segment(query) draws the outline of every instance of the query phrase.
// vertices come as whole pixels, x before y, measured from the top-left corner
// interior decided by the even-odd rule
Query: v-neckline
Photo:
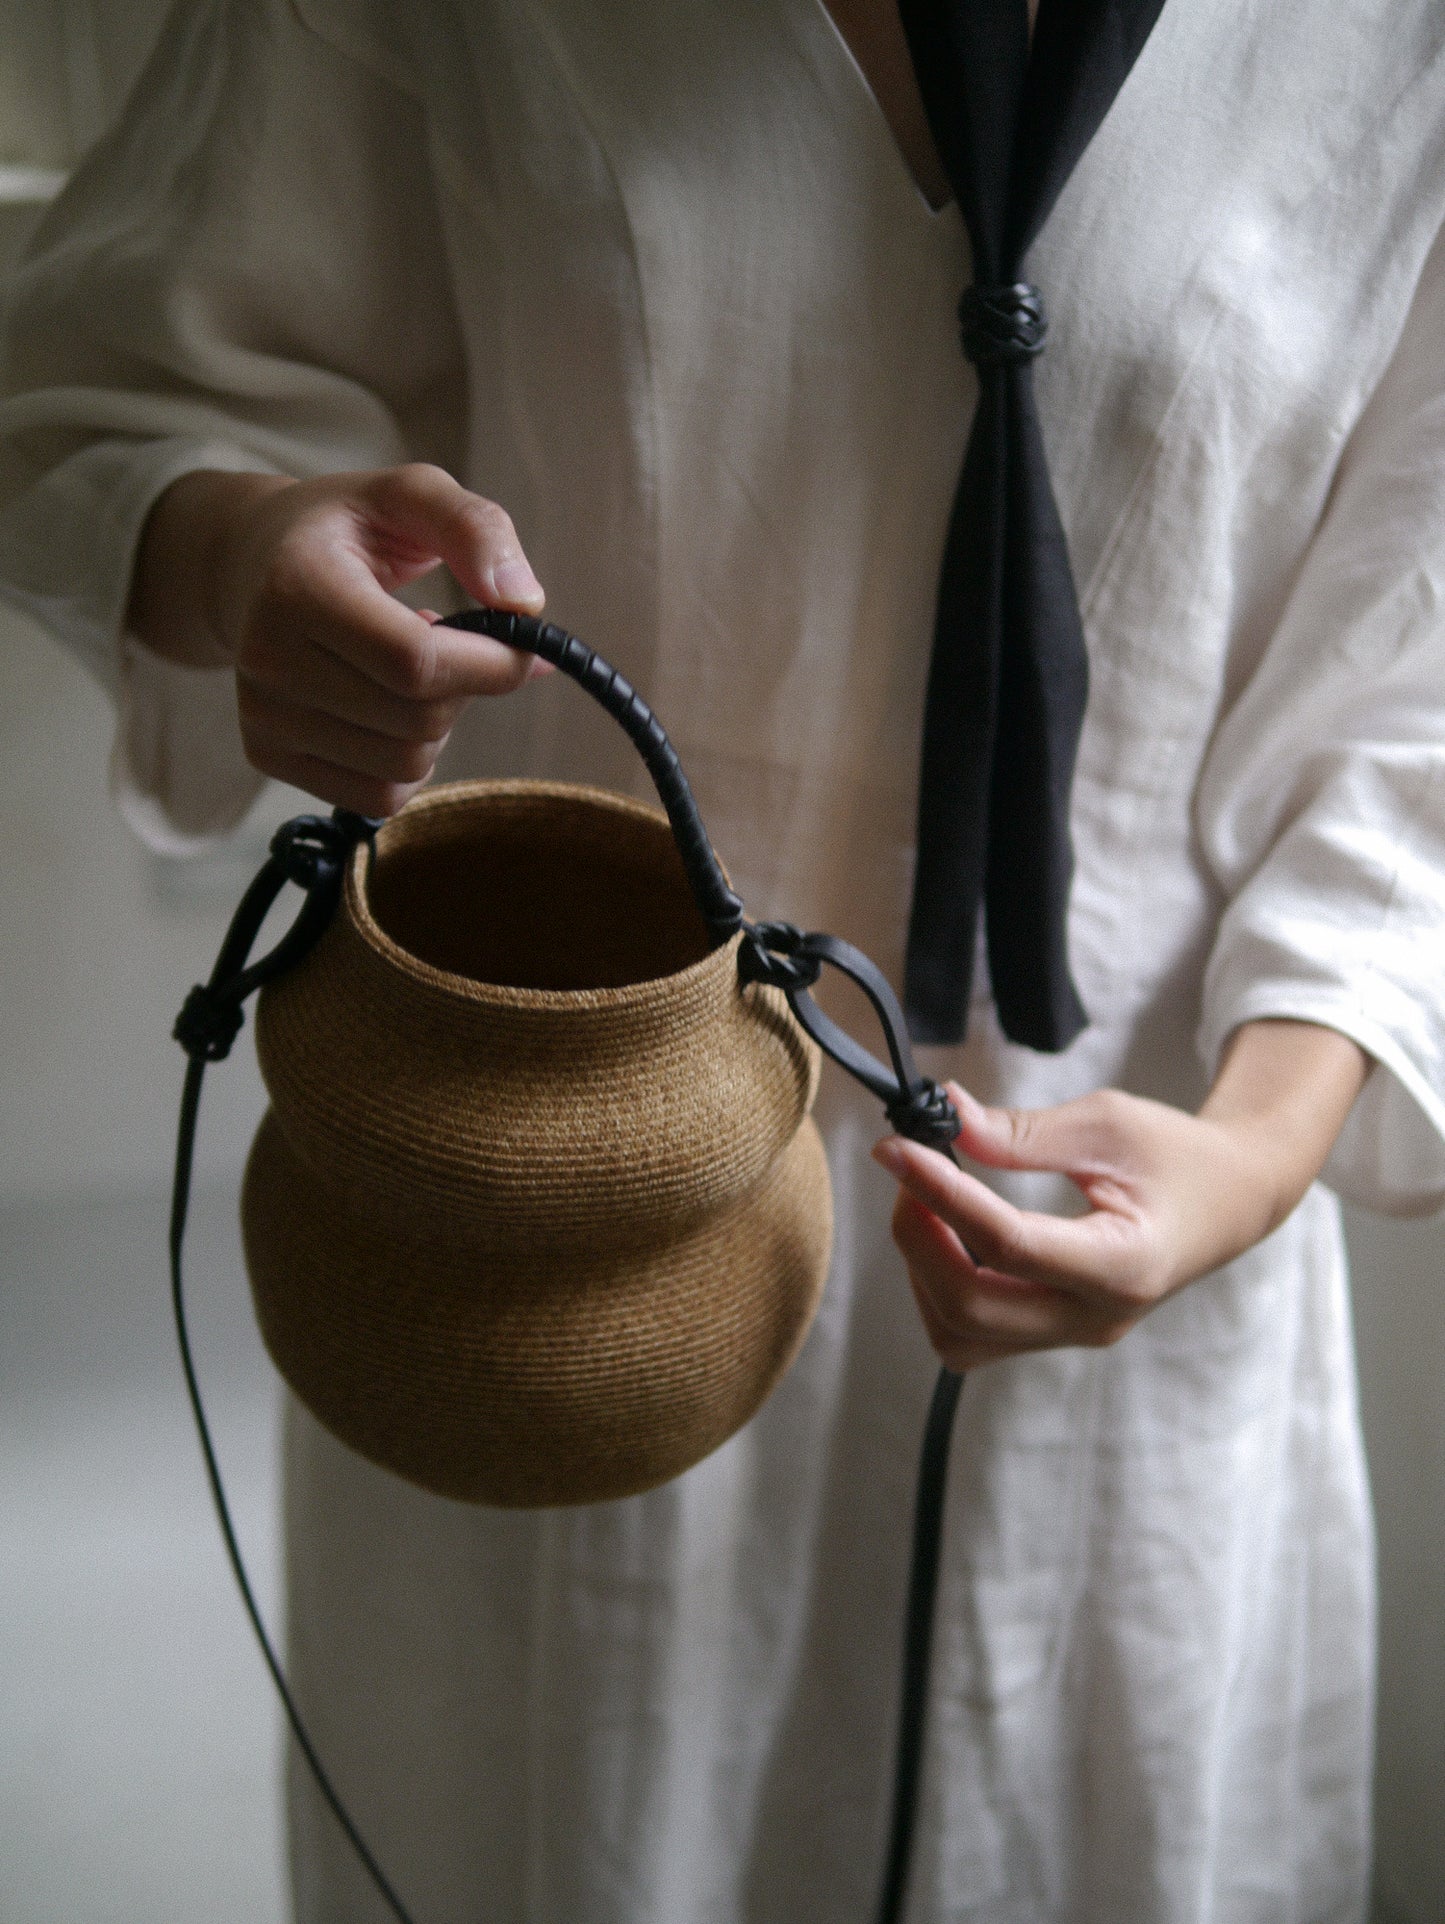
[[[824,0],[807,0],[851,72],[856,86],[866,99],[893,159],[894,165],[926,221],[936,228],[947,226],[958,213],[957,202],[953,197],[937,205],[931,201],[901,145],[897,133],[856,53]]]

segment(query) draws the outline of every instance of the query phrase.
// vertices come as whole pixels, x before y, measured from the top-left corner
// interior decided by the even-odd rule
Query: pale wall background
[[[162,1217],[182,1059],[167,1033],[186,987],[206,971],[264,832],[254,823],[236,851],[186,867],[157,862],[134,845],[106,800],[109,709],[81,670],[39,632],[0,612],[0,1917],[17,1924],[275,1924],[281,1915],[274,1718],[217,1550],[181,1402],[165,1315]],[[1381,1538],[1383,1642],[1378,1812],[1379,1918],[1389,1924],[1445,1924],[1445,1227],[1352,1219],[1364,1408]],[[113,113],[164,9],[153,0],[0,0],[0,273],[43,194]],[[248,1328],[232,1222],[235,1183],[262,1097],[245,1044],[209,1081],[200,1155],[199,1320],[243,1520],[266,1594],[274,1603],[274,1394]]]

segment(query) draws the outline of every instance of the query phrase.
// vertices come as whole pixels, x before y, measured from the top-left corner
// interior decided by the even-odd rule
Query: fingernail
[[[507,558],[493,565],[490,571],[490,579],[493,593],[500,603],[515,606],[539,605],[543,599],[543,590],[526,560],[519,555]]]
[[[890,1137],[881,1140],[874,1146],[871,1152],[873,1159],[888,1172],[896,1176],[900,1175],[904,1166],[904,1159],[900,1144],[896,1138]]]

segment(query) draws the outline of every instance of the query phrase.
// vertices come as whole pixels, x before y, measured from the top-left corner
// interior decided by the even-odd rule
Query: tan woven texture
[[[375,862],[358,850],[337,917],[313,953],[260,997],[257,1045],[273,1104],[254,1145],[242,1199],[246,1250],[262,1335],[290,1386],[336,1436],[370,1459],[444,1496],[507,1506],[571,1504],[629,1495],[668,1480],[717,1447],[755,1412],[796,1354],[822,1294],[831,1240],[831,1189],[811,1109],[818,1059],[776,991],[737,984],[736,943],[710,951],[664,816],[621,797],[552,783],[464,783],[425,792],[379,834]]]

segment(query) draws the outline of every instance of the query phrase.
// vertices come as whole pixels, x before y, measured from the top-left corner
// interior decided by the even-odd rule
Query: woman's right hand
[[[544,665],[492,639],[436,626],[437,616],[408,609],[392,592],[444,561],[466,592],[483,605],[536,614],[545,600],[506,512],[465,489],[441,468],[417,464],[301,482],[265,475],[198,471],[179,478],[155,503],[141,539],[128,618],[131,632],[155,653],[190,666],[233,666],[243,743],[253,766],[325,800],[373,817],[393,814],[428,778],[459,714],[471,696],[510,693]]]

